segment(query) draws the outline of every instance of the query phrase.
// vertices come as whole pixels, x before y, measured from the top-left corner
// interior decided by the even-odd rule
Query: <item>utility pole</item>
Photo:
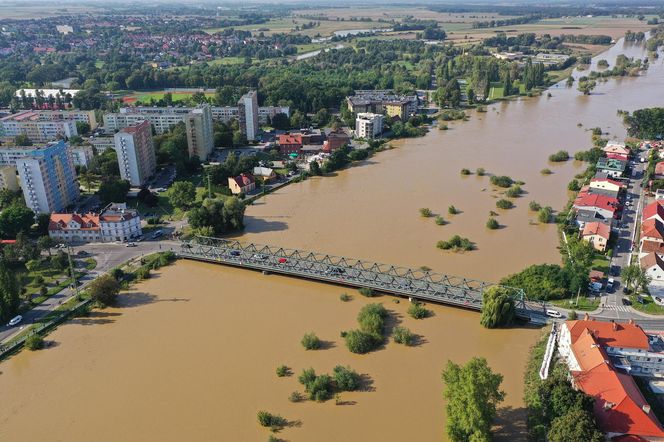
[[[72,250],[70,245],[68,243],[67,248],[67,253],[70,272],[73,283],[74,289],[77,296],[77,298],[80,294],[79,291],[78,282],[77,282],[72,259],[71,254],[72,256]]]
[[[211,184],[211,176],[209,172],[209,170],[207,174],[208,188],[208,198],[211,199],[212,199]]]

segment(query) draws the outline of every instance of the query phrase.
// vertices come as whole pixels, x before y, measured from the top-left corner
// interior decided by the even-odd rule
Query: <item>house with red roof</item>
[[[617,153],[608,153],[607,152],[606,157],[610,159],[614,159],[622,161],[628,161],[628,155]]]
[[[142,235],[141,222],[137,211],[126,207],[126,203],[111,203],[98,214],[94,213],[83,214],[71,213],[52,213],[50,216],[48,230],[49,236],[59,242],[72,243],[126,241]]]
[[[642,220],[644,221],[648,220],[655,219],[663,223],[664,223],[664,201],[659,200],[649,204],[645,206],[642,212]]]
[[[641,241],[651,241],[655,242],[664,243],[664,223],[654,218],[643,221],[641,225]]]
[[[235,177],[229,177],[228,180],[229,187],[231,191],[234,195],[243,193],[246,194],[252,191],[256,188],[255,179],[251,174],[247,173],[243,173]]]
[[[610,235],[611,230],[609,226],[603,223],[597,222],[590,222],[585,224],[581,233],[581,238],[585,241],[589,242],[596,250],[603,252],[606,250]]]
[[[610,440],[633,440],[664,441],[664,429],[651,409],[632,376],[650,376],[664,370],[663,355],[653,346],[662,343],[660,336],[647,335],[639,326],[632,323],[621,323],[590,320],[587,314],[584,320],[568,321],[562,325],[558,343],[558,349],[569,368],[574,386],[595,399],[593,412],[599,427]]]
[[[301,133],[289,133],[285,134],[278,134],[278,142],[280,153],[284,155],[293,154],[300,154],[303,146],[302,135]]]
[[[573,207],[576,210],[593,210],[599,213],[604,218],[612,218],[619,207],[619,202],[617,198],[602,195],[590,194],[586,193],[578,195],[574,202]]]

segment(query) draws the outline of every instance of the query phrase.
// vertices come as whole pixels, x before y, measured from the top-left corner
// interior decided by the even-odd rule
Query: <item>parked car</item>
[[[622,298],[622,304],[626,306],[630,306],[632,304],[631,301],[627,298]]]
[[[547,309],[546,311],[546,315],[550,317],[557,318],[562,318],[562,314],[558,311],[557,310]]]
[[[20,323],[22,320],[23,319],[21,315],[17,315],[9,321],[8,326],[12,327]]]
[[[607,279],[606,290],[608,292],[613,290],[615,282],[616,281],[612,278]]]
[[[236,257],[241,255],[241,252],[237,250],[231,250],[230,253],[231,256],[236,256]]]
[[[126,244],[126,247],[135,247],[137,246],[134,242],[130,242]]]
[[[155,239],[161,237],[163,235],[163,231],[162,230],[158,230],[153,233],[152,238]]]
[[[286,263],[288,260],[285,258],[279,258],[278,262],[282,264]]]
[[[254,254],[253,257],[254,259],[263,260],[269,259],[267,255],[259,254]]]

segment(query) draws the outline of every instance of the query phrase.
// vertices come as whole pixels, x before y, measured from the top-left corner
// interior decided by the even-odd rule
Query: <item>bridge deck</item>
[[[481,281],[418,270],[299,250],[203,237],[199,237],[192,241],[183,241],[178,256],[183,258],[216,263],[270,272],[360,288],[364,287],[391,294],[466,308],[479,311],[482,307],[483,291],[496,284]],[[530,320],[542,319],[544,308],[526,301],[523,292],[519,289],[509,288],[513,291],[518,317]]]

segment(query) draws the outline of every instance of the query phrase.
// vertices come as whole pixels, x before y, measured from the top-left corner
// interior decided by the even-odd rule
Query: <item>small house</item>
[[[235,195],[243,193],[246,194],[252,191],[256,188],[255,179],[251,174],[247,173],[243,173],[235,177],[229,177],[228,182],[231,193]]]

